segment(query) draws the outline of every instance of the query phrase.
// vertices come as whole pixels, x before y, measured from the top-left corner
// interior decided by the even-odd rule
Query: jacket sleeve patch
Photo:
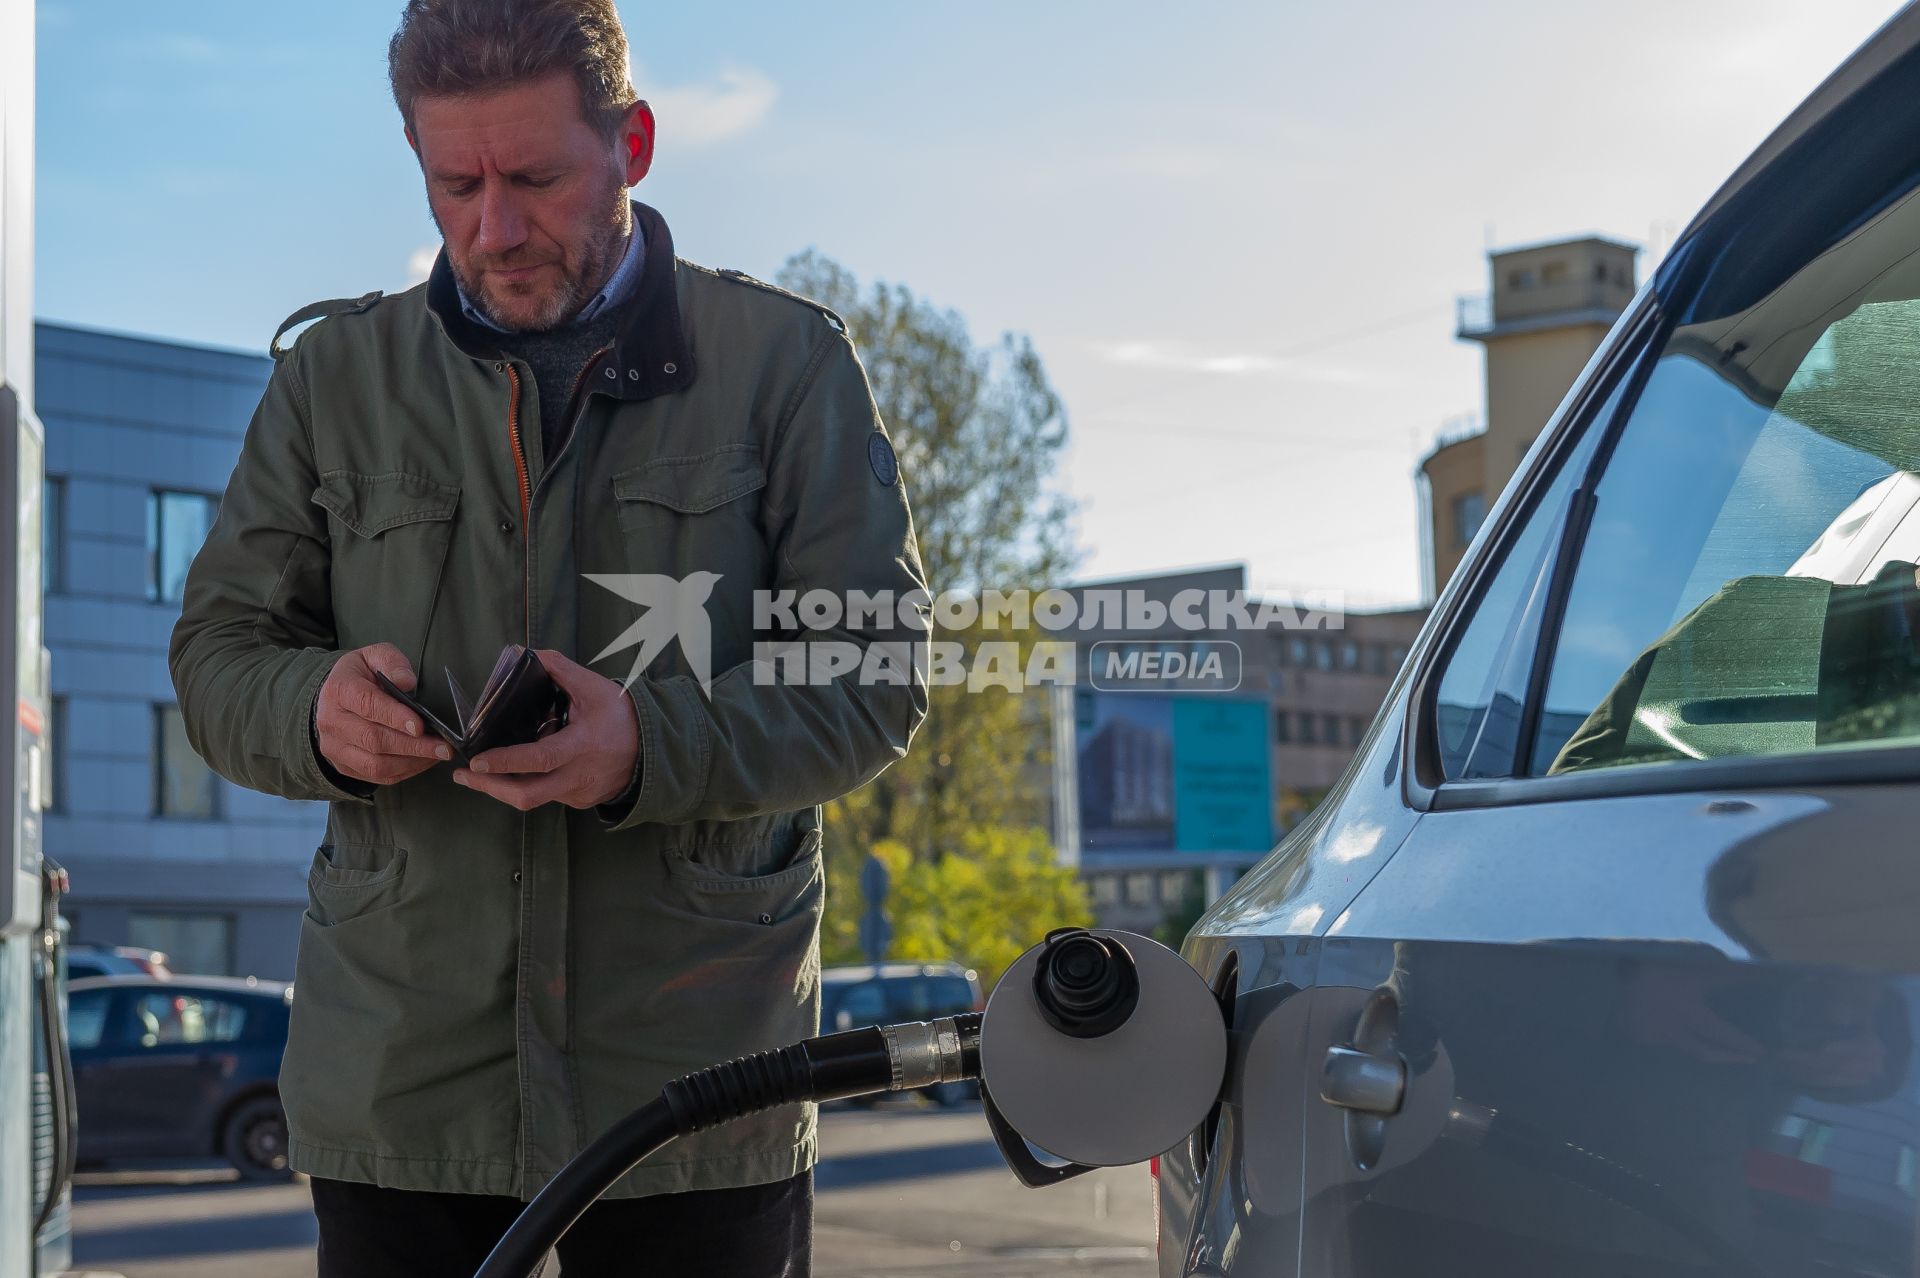
[[[869,435],[867,450],[871,467],[878,481],[884,486],[892,487],[899,479],[899,469],[896,456],[886,435],[876,430]]]

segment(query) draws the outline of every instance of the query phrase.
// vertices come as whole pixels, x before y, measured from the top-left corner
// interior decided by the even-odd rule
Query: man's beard
[[[566,248],[557,266],[561,277],[557,285],[537,297],[519,294],[496,300],[488,283],[488,271],[532,264],[508,258],[481,258],[474,271],[448,251],[448,264],[461,291],[471,305],[500,328],[514,332],[538,332],[560,327],[571,319],[611,275],[615,256],[632,224],[623,188],[615,187],[618,197],[616,215],[597,225],[576,261]],[[507,305],[513,305],[518,317],[507,314]],[[524,310],[530,303],[534,307],[530,316]]]

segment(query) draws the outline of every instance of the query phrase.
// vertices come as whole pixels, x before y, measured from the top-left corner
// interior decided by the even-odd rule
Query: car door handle
[[[1406,1066],[1397,1055],[1376,1055],[1347,1046],[1334,1046],[1329,1049],[1323,1065],[1320,1097],[1330,1104],[1366,1113],[1388,1116],[1399,1113],[1406,1091]]]

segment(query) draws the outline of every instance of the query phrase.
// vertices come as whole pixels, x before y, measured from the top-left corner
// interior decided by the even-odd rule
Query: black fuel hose
[[[870,1028],[814,1038],[773,1051],[745,1056],[686,1075],[667,1084],[660,1097],[626,1116],[563,1167],[532,1200],[476,1272],[475,1278],[527,1278],[577,1219],[628,1170],[676,1138],[782,1105],[840,1099],[979,1077],[980,1015],[970,1013],[938,1020]]]
[[[58,904],[65,872],[48,861],[42,870],[42,917],[35,958],[39,986],[36,999],[48,1073],[51,1134],[49,1165],[43,1196],[34,1213],[33,1231],[36,1237],[45,1228],[71,1184],[76,1164],[76,1143],[78,1119],[75,1084],[65,1018],[61,1007],[60,954],[62,944],[58,928]]]

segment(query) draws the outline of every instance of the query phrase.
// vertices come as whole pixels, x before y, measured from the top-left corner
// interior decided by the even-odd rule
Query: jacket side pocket
[[[399,902],[407,857],[406,850],[390,845],[362,844],[325,844],[316,850],[308,878],[309,898],[307,916],[320,927],[331,927],[348,922]]]

